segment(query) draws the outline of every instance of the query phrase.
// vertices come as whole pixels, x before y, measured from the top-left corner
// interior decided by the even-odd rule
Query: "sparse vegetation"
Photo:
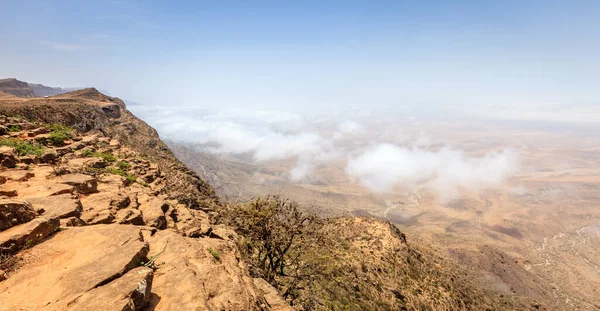
[[[472,285],[449,266],[440,265],[443,261],[425,250],[410,247],[405,244],[403,234],[390,225],[374,219],[338,218],[323,220],[303,210],[294,202],[276,197],[257,198],[249,203],[230,208],[223,214],[223,221],[234,227],[241,237],[238,243],[240,250],[248,263],[253,277],[262,277],[279,290],[282,296],[298,310],[478,310],[495,309],[498,303]]]
[[[49,125],[48,128],[51,132],[50,133],[50,143],[56,146],[60,146],[64,145],[64,141],[72,138],[73,136],[73,129],[67,126],[66,126],[59,124],[56,123]]]
[[[21,131],[21,127],[18,125],[12,125],[8,126],[8,131],[11,132],[17,132]]]
[[[131,168],[131,164],[128,163],[128,162],[121,160],[123,161],[119,161],[117,165],[119,168],[120,169],[124,171],[129,170]]]
[[[0,146],[9,146],[15,148],[15,149],[19,156],[32,155],[41,156],[43,152],[43,147],[37,143],[28,141],[20,140],[12,138],[7,139],[0,139]]]
[[[100,157],[102,158],[104,162],[108,163],[115,162],[116,158],[112,153],[108,152],[102,152],[94,151],[87,149],[83,151],[82,155],[85,157]]]
[[[208,248],[209,253],[218,261],[220,261],[220,254],[216,251],[211,248]]]

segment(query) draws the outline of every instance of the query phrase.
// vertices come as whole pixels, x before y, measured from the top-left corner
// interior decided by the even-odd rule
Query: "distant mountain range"
[[[0,91],[7,93],[12,94],[19,97],[24,97],[28,98],[35,97],[54,96],[78,90],[84,89],[87,87],[71,87],[67,88],[44,86],[46,85],[39,84],[29,83],[18,80],[14,78],[7,78],[5,79],[0,79]],[[110,96],[109,92],[102,90],[98,90],[104,94]]]

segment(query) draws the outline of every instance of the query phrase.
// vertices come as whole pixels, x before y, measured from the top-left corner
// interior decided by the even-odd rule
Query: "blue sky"
[[[25,1],[0,1],[0,77],[12,77],[53,86],[92,86],[110,91],[112,95],[147,104],[169,105],[291,107],[341,107],[348,105],[424,106],[428,109],[452,109],[469,105],[515,106],[520,104],[543,105],[598,105],[600,92],[600,1],[128,1]]]

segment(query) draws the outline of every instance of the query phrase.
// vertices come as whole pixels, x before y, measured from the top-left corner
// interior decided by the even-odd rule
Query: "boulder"
[[[73,301],[67,310],[70,311],[110,311],[114,310],[129,311],[137,311],[142,309],[150,298],[152,285],[153,273],[152,269],[145,267],[139,267],[131,270],[119,278],[105,285],[93,289]]]
[[[138,272],[147,270],[137,269],[148,253],[148,244],[143,241],[139,227],[127,225],[99,225],[95,226],[71,227],[58,233],[52,238],[22,254],[24,265],[8,279],[0,283],[0,310],[67,310],[89,300],[78,301],[91,291],[98,289],[94,294],[100,297],[107,297],[106,290],[114,293],[111,301],[98,300],[99,303],[105,302],[105,308],[112,307],[111,303],[120,303],[124,300],[133,299],[136,303],[140,301],[138,293],[146,293],[142,285],[144,279],[148,280],[146,275],[130,275],[121,282],[115,283],[130,271]],[[115,306],[109,310],[137,310],[135,309],[122,309]],[[90,304],[89,310],[105,310],[92,307],[96,305]],[[137,287],[142,290],[135,293]],[[146,280],[146,286],[150,285]]]
[[[116,212],[116,222],[120,224],[146,225],[145,224],[142,213],[139,210],[130,208],[125,208],[127,209],[122,209]]]
[[[68,227],[77,227],[86,225],[86,223],[84,221],[77,217],[70,217],[68,218],[60,219],[60,224],[61,228]]]
[[[0,146],[0,165],[9,168],[15,168],[17,162],[17,158],[14,147],[4,146]]]
[[[43,163],[52,163],[57,159],[58,155],[56,151],[54,149],[50,148],[46,148],[40,158],[40,161]]]
[[[88,158],[78,158],[72,159],[68,161],[67,166],[74,169],[89,168],[103,168],[107,165],[105,161],[100,157],[90,157]]]
[[[33,219],[37,216],[37,213],[29,202],[21,200],[10,200],[4,199],[0,201],[0,231],[3,231],[14,226],[27,222]]]
[[[33,207],[38,213],[50,218],[55,217],[61,218],[80,217],[82,210],[82,206],[80,201],[69,194],[63,194],[61,195],[37,198],[28,198],[27,201],[31,203]]]
[[[116,192],[102,191],[103,192],[94,193],[80,199],[83,209],[81,219],[88,224],[105,224],[114,222],[116,210],[111,204],[115,196],[117,196]]]
[[[28,222],[8,229],[4,231],[0,232],[0,253],[14,253],[25,247],[30,247],[38,243],[57,230],[60,226],[60,222],[58,218],[47,219],[42,217],[38,217]]]
[[[1,171],[0,176],[4,177],[6,180],[19,181],[26,181],[35,176],[36,175],[32,172],[27,170],[8,170],[3,172],[2,173]]]
[[[2,186],[0,192],[14,192],[16,196],[23,198],[36,198],[64,194],[72,193],[74,188],[69,185],[49,182],[43,181],[30,181],[26,182],[18,183],[13,183],[7,184]]]
[[[19,157],[19,161],[24,164],[30,165],[34,164],[38,164],[40,162],[40,158],[38,156],[30,155],[28,156],[23,156]]]
[[[87,194],[97,192],[98,183],[96,179],[90,175],[80,174],[67,174],[57,177],[56,180],[57,182],[73,186],[79,193]]]
[[[182,204],[176,204],[173,210],[168,211],[167,214],[171,218],[175,218],[177,221],[173,223],[173,227],[186,236],[191,237],[199,237],[207,234],[211,229],[211,227],[208,215],[202,211],[190,209],[186,206]]]
[[[144,193],[139,193],[137,199],[139,204],[138,208],[142,213],[144,221],[146,225],[154,227],[161,230],[167,228],[167,223],[165,215],[165,211],[168,209],[168,205],[163,201],[153,196],[150,196]]]

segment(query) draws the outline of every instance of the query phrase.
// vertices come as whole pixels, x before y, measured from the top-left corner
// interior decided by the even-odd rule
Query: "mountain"
[[[66,88],[56,87],[51,87],[40,84],[30,83],[25,82],[18,80],[14,78],[9,78],[5,79],[0,79],[0,91],[7,93],[12,94],[19,97],[24,97],[29,98],[36,97],[53,96],[75,91],[85,89],[85,87],[70,87]],[[106,90],[101,90],[100,92],[107,95],[109,94]]]
[[[46,98],[31,98],[28,92],[16,92],[22,97],[0,93],[0,275],[0,310],[358,310],[474,310],[545,309],[538,299],[522,295],[506,295],[487,287],[476,271],[464,269],[450,256],[403,233],[387,221],[370,217],[344,217],[316,218],[288,201],[258,200],[240,205],[226,202],[215,193],[214,188],[177,159],[155,130],[129,112],[121,99],[104,95],[92,87]],[[281,267],[272,271],[261,265],[259,245],[278,250]],[[516,264],[506,259],[495,268],[517,271]],[[26,89],[14,80],[6,83],[8,89]],[[230,177],[249,175],[250,171],[236,175],[236,165],[230,166]],[[218,170],[218,166],[205,165],[206,170]],[[268,229],[263,237],[259,228]],[[481,252],[496,252],[492,248]]]
[[[22,97],[36,97],[36,96],[32,88],[26,83],[13,78],[6,79],[0,79],[0,91],[17,96]]]

